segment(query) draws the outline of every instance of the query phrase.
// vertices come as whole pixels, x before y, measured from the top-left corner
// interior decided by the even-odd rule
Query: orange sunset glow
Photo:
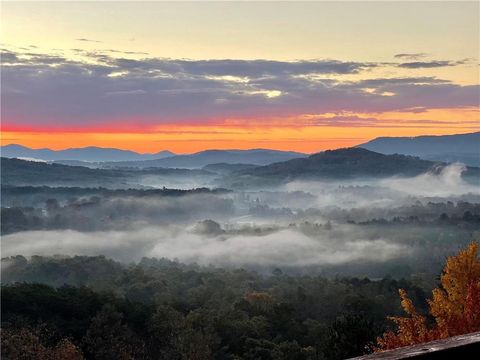
[[[339,4],[311,3],[304,10],[289,3],[275,9],[275,13],[288,19],[282,26],[266,16],[271,10],[267,3],[256,7],[252,4],[222,4],[214,9],[206,4],[187,5],[183,4],[151,3],[146,7],[117,7],[116,20],[109,16],[110,9],[105,3],[79,3],[76,8],[61,4],[9,3],[4,6],[4,18],[1,29],[7,40],[2,48],[2,145],[18,144],[34,148],[60,149],[89,146],[110,147],[145,152],[154,152],[167,149],[179,153],[189,153],[209,149],[239,149],[264,148],[312,153],[327,149],[352,146],[380,136],[404,136],[457,134],[479,130],[479,88],[478,43],[474,35],[478,26],[473,5],[433,7],[416,4],[414,13],[407,5],[385,4],[381,6],[354,4],[346,9]],[[46,30],[49,36],[37,37],[31,24],[46,22],[53,24]],[[131,20],[137,25],[128,28],[116,26],[115,21]],[[431,32],[415,32],[423,27],[425,16],[430,19]],[[322,17],[322,27],[317,26],[318,21],[305,21],[315,14]],[[197,31],[199,37],[191,36],[181,24]],[[340,13],[346,20],[341,23],[331,20]],[[401,16],[409,16],[409,27],[404,26]],[[107,25],[119,32],[115,34],[104,31]],[[229,21],[239,21],[235,29],[228,26]],[[69,23],[60,30],[57,26],[66,19]],[[376,22],[364,22],[362,17],[375,18]],[[157,14],[158,20],[153,23],[150,12]],[[220,8],[227,18],[216,16]],[[91,34],[81,34],[84,28],[91,29]],[[337,41],[326,36],[335,32]],[[368,45],[359,50],[356,42]],[[214,23],[224,29],[220,33]],[[230,39],[237,39],[234,47]],[[278,45],[279,34],[283,43]]]
[[[480,127],[478,121],[479,111],[475,108],[468,109],[440,109],[416,113],[396,112],[376,114],[352,114],[342,115],[347,119],[355,116],[355,125],[349,123],[338,126],[332,125],[331,120],[340,117],[335,114],[306,115],[296,118],[279,118],[257,120],[249,119],[229,119],[220,124],[197,125],[193,124],[166,124],[153,126],[149,128],[139,125],[135,126],[135,121],[102,127],[82,128],[47,127],[43,128],[7,126],[2,132],[2,145],[19,143],[32,148],[43,148],[48,147],[56,150],[74,147],[94,146],[120,148],[143,152],[154,152],[166,149],[179,153],[190,153],[208,149],[240,149],[265,148],[313,153],[321,150],[353,146],[380,136],[416,136],[428,133],[434,135],[445,135],[478,131]]]
[[[110,360],[310,360],[432,358],[470,359],[480,352],[480,57],[480,1],[407,0],[187,0],[0,0],[0,117],[1,359]]]

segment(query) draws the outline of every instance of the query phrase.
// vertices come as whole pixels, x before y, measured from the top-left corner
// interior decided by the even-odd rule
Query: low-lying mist
[[[402,268],[401,274],[437,270],[444,258],[469,241],[480,238],[480,185],[467,182],[461,177],[464,166],[453,164],[443,169],[408,178],[362,179],[343,181],[296,181],[268,190],[206,192],[188,191],[179,193],[166,191],[152,193],[142,190],[119,192],[77,189],[70,197],[68,190],[43,189],[24,192],[20,188],[4,194],[9,207],[2,208],[2,256],[25,255],[103,255],[127,263],[140,261],[143,256],[176,259],[181,262],[224,267],[245,267],[262,270],[278,267],[299,271],[305,269],[353,274],[366,266],[375,267],[374,274],[381,276],[391,272],[392,267]],[[148,181],[161,189],[161,180],[152,177]],[[177,179],[181,184],[193,179]]]
[[[480,179],[471,183],[464,180],[461,175],[466,169],[465,165],[458,163],[453,163],[435,172],[429,172],[413,177],[394,177],[379,179],[334,180],[322,181],[293,181],[286,184],[284,188],[286,192],[301,191],[316,196],[315,206],[320,207],[336,206],[341,208],[384,207],[392,207],[400,205],[411,204],[413,200],[442,201],[449,200],[468,199],[476,202],[480,201]]]
[[[125,262],[138,261],[143,257],[164,257],[178,260],[187,263],[197,263],[201,265],[230,266],[282,266],[293,267],[340,264],[351,261],[369,261],[382,262],[395,257],[408,255],[409,249],[405,246],[382,238],[368,239],[365,234],[354,234],[359,231],[344,225],[333,230],[317,229],[315,233],[308,235],[297,229],[280,229],[263,233],[259,231],[257,235],[248,235],[239,231],[228,233],[224,231],[219,234],[199,234],[193,229],[189,230],[171,226],[169,227],[148,227],[127,231],[107,231],[84,233],[72,230],[52,231],[31,231],[8,235],[3,238],[3,256],[12,256],[20,253],[25,256],[58,254],[69,255],[95,255],[102,254],[108,257]]]

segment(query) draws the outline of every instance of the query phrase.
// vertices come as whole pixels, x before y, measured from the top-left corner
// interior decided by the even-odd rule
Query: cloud
[[[420,61],[416,61],[414,62],[410,62],[402,63],[398,65],[399,67],[412,69],[423,68],[433,68],[451,66],[455,66],[459,64],[457,62],[445,61],[428,61],[424,62]]]
[[[333,116],[330,114],[323,114],[309,117],[309,123],[319,126],[353,127],[376,127],[381,126],[384,128],[395,128],[406,127],[410,128],[415,127],[427,127],[435,124],[439,126],[454,126],[458,124],[453,118],[451,121],[443,120],[421,120],[415,119],[411,120],[383,119],[380,120],[374,117],[370,117],[348,114],[338,114]],[[472,124],[476,124],[473,120]]]
[[[151,227],[137,229],[130,231],[115,231],[82,233],[70,230],[58,231],[31,231],[8,235],[2,238],[2,253],[4,257],[20,254],[25,256],[58,254],[67,255],[95,255],[102,254],[108,257],[125,262],[138,261],[143,257],[151,257],[175,259],[185,263],[197,263],[201,265],[232,266],[236,267],[275,266],[297,267],[335,265],[358,261],[379,263],[408,254],[409,249],[402,245],[383,239],[363,239],[357,235],[354,239],[351,227],[345,226],[333,231],[321,230],[314,236],[308,236],[296,230],[283,230],[258,236],[239,235],[226,237],[204,236],[177,228]]]
[[[396,58],[402,59],[417,60],[421,58],[427,57],[429,55],[426,53],[400,53],[393,56]]]
[[[377,67],[375,63],[345,62],[334,60],[296,61],[288,62],[284,61],[264,60],[234,60],[230,59],[222,60],[194,60],[150,58],[140,60],[121,58],[111,58],[105,60],[109,64],[127,70],[143,73],[152,71],[169,73],[170,74],[186,74],[194,76],[226,76],[255,78],[267,76],[292,75],[297,75],[314,73],[325,74],[353,74],[368,68]]]
[[[1,60],[2,64],[6,64],[15,63],[19,60],[15,52],[10,51],[3,49],[1,51]]]
[[[84,38],[77,38],[74,40],[78,41],[85,42],[102,43],[104,42],[102,41],[96,40]]]
[[[81,59],[71,59],[66,56],[6,50],[2,65],[2,118],[4,125],[53,126],[79,125],[89,127],[123,119],[137,118],[143,124],[181,121],[199,123],[231,118],[286,118],[303,114],[350,111],[361,112],[401,111],[407,109],[478,106],[478,85],[463,86],[433,77],[380,78],[354,81],[336,80],[335,75],[363,74],[382,64],[363,62],[348,62],[336,60],[286,61],[260,60],[194,60],[159,58],[129,59],[111,51],[77,51]]]
[[[402,63],[398,65],[399,67],[412,69],[423,68],[433,68],[453,66],[463,65],[473,63],[476,61],[470,58],[455,61],[445,60],[420,61],[415,61]]]
[[[364,80],[354,83],[360,86],[367,87],[374,87],[400,85],[424,85],[447,84],[451,82],[433,77],[402,77],[400,78],[381,78]]]
[[[10,50],[2,49],[1,53],[2,59],[2,66],[6,65],[29,66],[37,66],[66,64],[70,62],[64,57],[56,55],[52,55],[37,53],[30,52],[18,53]]]
[[[108,50],[103,50],[112,53],[117,53],[131,55],[148,55],[148,53],[147,52],[129,51],[123,51],[111,49],[106,49]]]
[[[106,96],[124,96],[137,95],[141,95],[146,94],[146,91],[139,89],[135,89],[137,90],[128,90],[118,91],[108,92],[107,91]]]

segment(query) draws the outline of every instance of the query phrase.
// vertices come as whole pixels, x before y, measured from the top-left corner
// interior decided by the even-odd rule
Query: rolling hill
[[[450,162],[461,162],[470,166],[480,166],[480,131],[474,133],[439,136],[398,137],[380,137],[358,146],[358,147],[384,154],[400,154],[417,156],[423,159],[435,161]]]
[[[446,163],[424,160],[417,157],[396,154],[392,155],[386,155],[360,148],[346,148],[335,150],[331,150],[315,154],[305,158],[286,161],[236,172],[226,179],[226,186],[238,186],[254,184],[261,184],[265,181],[272,184],[286,182],[298,179],[340,179],[363,178],[384,178],[394,176],[411,177],[430,171],[438,171],[447,165]],[[464,174],[467,177],[480,177],[480,169],[470,166]]]
[[[242,164],[231,165],[219,164],[207,166],[203,169],[157,168],[121,168],[103,169],[28,161],[4,158],[1,159],[1,184],[20,185],[37,185],[66,186],[122,188],[144,186],[166,186],[165,184],[180,184],[186,181],[194,188],[196,184],[215,181],[216,186],[232,188],[245,184],[249,186],[257,184],[277,184],[299,179],[341,179],[364,178],[382,178],[394,176],[415,176],[430,171],[438,171],[445,167],[446,163],[429,161],[406,155],[386,155],[359,148],[346,148],[318,153],[305,158],[298,158],[263,166],[254,166]],[[470,167],[463,174],[465,178],[480,179],[480,168]]]
[[[128,188],[161,187],[164,186],[170,187],[172,186],[167,184],[179,184],[179,180],[186,179],[193,183],[212,179],[219,175],[203,170],[176,169],[160,168],[136,170],[130,169],[107,169],[89,168],[81,166],[73,166],[58,164],[53,164],[35,161],[27,161],[19,159],[1,158],[1,185],[28,186],[60,186],[83,187]]]

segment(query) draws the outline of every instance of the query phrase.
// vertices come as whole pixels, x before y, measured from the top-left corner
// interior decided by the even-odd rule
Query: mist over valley
[[[480,169],[459,163],[434,162],[404,155],[384,155],[366,150],[353,148],[334,150],[290,160],[258,166],[256,152],[244,152],[241,163],[200,163],[198,169],[128,166],[123,162],[101,168],[2,158],[2,256],[67,255],[103,255],[123,263],[138,262],[145,258],[165,258],[188,264],[207,266],[254,269],[268,275],[275,267],[294,273],[320,273],[329,276],[340,275],[381,277],[389,275],[398,277],[437,272],[446,256],[479,236],[480,218],[480,187],[478,182]]]

